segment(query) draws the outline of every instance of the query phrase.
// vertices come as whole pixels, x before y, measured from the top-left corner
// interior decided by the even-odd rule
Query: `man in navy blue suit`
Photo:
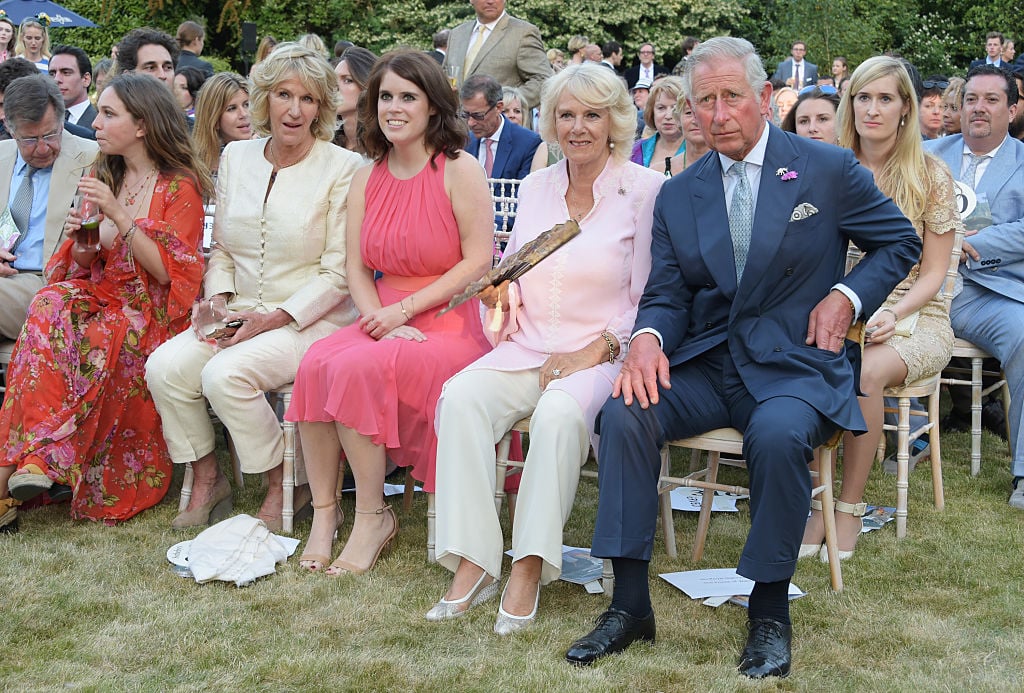
[[[460,90],[463,117],[467,120],[470,133],[466,151],[477,157],[489,178],[522,179],[530,172],[533,157],[541,141],[539,135],[508,120],[503,114],[503,105],[502,85],[489,75],[473,75],[464,82]],[[510,218],[509,229],[513,225]]]
[[[854,346],[844,338],[855,317],[871,315],[920,256],[921,244],[912,226],[847,150],[796,137],[767,124],[772,91],[754,47],[743,39],[720,37],[699,44],[684,78],[684,92],[713,151],[661,188],[654,213],[651,271],[622,370],[598,419],[600,494],[591,555],[612,559],[615,575],[614,599],[592,632],[571,645],[566,660],[583,666],[639,640],[654,640],[655,625],[648,584],[648,570],[657,519],[660,449],[666,441],[729,426],[742,430],[750,479],[752,524],[737,572],[756,583],[749,602],[748,638],[738,668],[747,677],[786,676],[790,668],[791,627],[787,594],[808,512],[811,486],[807,466],[814,449],[840,428],[862,433],[866,427],[858,405]],[[868,252],[864,260],[843,277],[849,241]]]

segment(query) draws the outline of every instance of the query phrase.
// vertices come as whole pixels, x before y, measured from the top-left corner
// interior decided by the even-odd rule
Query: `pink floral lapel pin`
[[[787,181],[794,180],[798,178],[798,171],[791,171],[784,167],[781,168],[777,169],[776,174],[782,181]]]

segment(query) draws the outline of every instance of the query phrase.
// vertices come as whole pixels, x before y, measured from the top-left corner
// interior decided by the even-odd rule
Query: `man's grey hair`
[[[49,106],[54,108],[57,123],[63,123],[65,111],[64,100],[54,80],[41,74],[17,78],[12,81],[4,93],[4,114],[9,129],[15,131],[22,125],[42,120]]]
[[[503,89],[501,84],[494,78],[488,75],[480,75],[470,76],[463,84],[460,90],[460,98],[463,100],[469,100],[482,93],[489,106],[493,107],[503,99]]]
[[[731,37],[716,37],[700,43],[691,54],[687,68],[682,77],[684,85],[684,92],[688,97],[692,95],[692,76],[696,68],[705,63],[714,63],[724,59],[738,59],[743,60],[747,81],[756,95],[760,97],[767,82],[767,74],[754,46],[746,39]]]

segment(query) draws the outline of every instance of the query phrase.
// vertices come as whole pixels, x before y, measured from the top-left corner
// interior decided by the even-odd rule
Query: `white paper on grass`
[[[405,484],[395,484],[385,483],[383,486],[383,496],[388,497],[404,494],[405,488]],[[351,488],[343,489],[343,493],[355,493],[355,487]],[[414,486],[414,492],[422,492],[422,487],[420,486]]]
[[[589,548],[562,545],[562,570],[559,580],[586,586],[588,591],[592,593],[602,593],[603,591],[598,582],[602,578],[603,570],[603,559],[591,557]],[[512,558],[512,550],[507,550],[505,554]],[[598,583],[598,586],[593,586],[589,583]]]
[[[703,499],[703,490],[695,487],[677,487],[670,492],[672,510],[699,512]],[[712,512],[738,512],[736,505],[737,500],[750,498],[748,496],[731,494],[716,490],[712,503]]]
[[[723,569],[709,569],[660,574],[660,577],[688,595],[691,599],[705,599],[709,597],[731,597],[737,595],[749,595],[753,588],[754,582],[737,574],[735,568],[725,568]],[[801,596],[805,593],[794,584],[790,582],[789,589],[789,597]]]

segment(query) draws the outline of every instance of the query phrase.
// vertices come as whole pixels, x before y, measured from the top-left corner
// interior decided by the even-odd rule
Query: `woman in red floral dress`
[[[125,74],[112,81],[101,95],[95,127],[101,152],[92,175],[82,178],[79,191],[102,212],[99,246],[82,245],[77,210],[71,210],[66,227],[68,238],[46,266],[48,284],[34,297],[26,324],[18,340],[9,369],[7,397],[0,412],[0,500],[10,507],[41,494],[56,484],[71,487],[73,517],[113,522],[125,520],[162,500],[172,475],[158,416],[144,381],[146,357],[162,342],[188,326],[191,308],[200,286],[203,263],[199,248],[203,229],[202,192],[210,189],[209,176],[192,154],[185,123],[167,88],[149,76]]]

